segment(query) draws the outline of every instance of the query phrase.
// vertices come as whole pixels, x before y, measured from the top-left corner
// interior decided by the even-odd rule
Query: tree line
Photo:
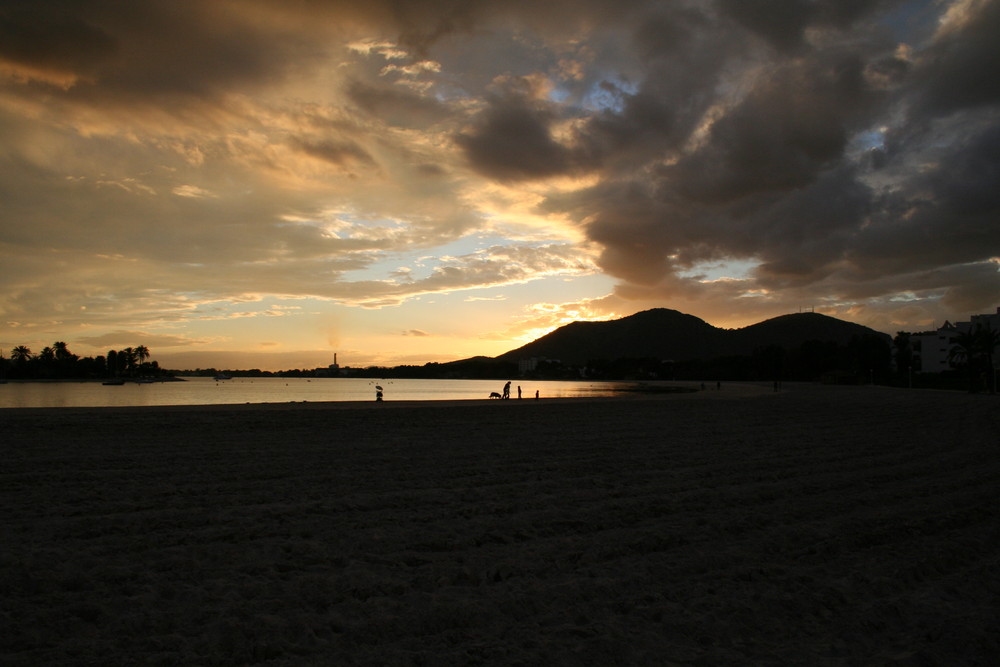
[[[3,371],[3,377],[11,379],[88,379],[142,377],[156,377],[166,374],[155,360],[150,361],[150,352],[147,346],[141,345],[120,350],[110,349],[106,355],[81,357],[71,352],[65,342],[58,341],[36,353],[26,346],[20,345],[12,349],[9,358],[0,353],[0,367]]]

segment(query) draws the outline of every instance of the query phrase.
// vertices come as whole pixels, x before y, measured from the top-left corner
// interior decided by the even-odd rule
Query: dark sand
[[[484,401],[441,404],[295,405],[114,409],[0,410],[0,540],[0,661],[1,665],[245,664],[868,665],[994,665],[1000,658],[1000,397],[935,392],[795,386],[780,394],[723,388],[722,392],[572,401]]]

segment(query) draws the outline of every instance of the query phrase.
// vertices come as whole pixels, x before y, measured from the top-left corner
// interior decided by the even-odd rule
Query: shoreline
[[[1,382],[7,384],[31,384],[35,383],[44,384],[73,383],[89,384],[94,383],[102,383],[114,380],[123,380],[127,383],[135,383],[139,384],[146,383],[182,382],[186,381],[181,377],[167,376],[169,377],[149,377],[127,378],[6,378]]]
[[[0,413],[22,411],[61,411],[167,410],[176,411],[206,409],[249,409],[256,408],[273,410],[282,408],[339,409],[390,409],[394,407],[452,407],[482,405],[533,404],[551,404],[571,402],[633,400],[669,400],[682,397],[725,398],[771,394],[771,390],[765,383],[749,382],[743,383],[733,382],[723,385],[723,391],[712,389],[699,390],[700,382],[660,381],[643,386],[633,381],[620,381],[629,384],[631,388],[621,388],[619,395],[605,396],[544,397],[537,399],[530,395],[520,399],[514,398],[504,401],[482,398],[398,400],[386,399],[380,402],[372,400],[322,401],[287,401],[228,403],[169,404],[153,405],[16,407],[0,407]]]
[[[141,405],[0,407],[0,415],[21,412],[47,413],[77,411],[140,411],[145,410],[179,412],[190,410],[246,410],[259,409],[273,411],[288,409],[328,410],[457,407],[515,404],[553,404],[579,402],[685,400],[721,400],[770,396],[800,392],[865,392],[882,391],[913,397],[915,401],[921,396],[934,396],[977,397],[992,400],[1000,398],[1000,394],[976,393],[946,389],[897,387],[878,385],[832,385],[804,382],[783,382],[781,390],[773,391],[770,383],[757,381],[723,383],[721,390],[715,390],[714,384],[704,383],[705,389],[700,389],[703,383],[696,381],[655,381],[647,383],[620,381],[634,385],[632,389],[623,388],[617,395],[603,396],[544,397],[537,400],[529,396],[519,399],[513,398],[508,401],[480,398],[447,399],[367,400],[323,401],[288,401]],[[667,387],[666,392],[658,387]]]

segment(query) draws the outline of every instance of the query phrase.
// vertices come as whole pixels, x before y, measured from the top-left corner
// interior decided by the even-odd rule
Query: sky
[[[1000,0],[648,0],[148,0],[0,0],[0,350],[64,341],[79,356],[145,344],[162,366],[277,369],[340,366],[419,364],[504,353],[571,321],[613,319],[658,306],[693,314],[718,327],[737,328],[783,314],[812,310],[888,332],[923,330],[1000,305]]]

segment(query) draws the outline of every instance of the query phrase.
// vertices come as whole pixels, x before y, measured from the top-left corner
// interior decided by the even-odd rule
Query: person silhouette
[[[539,390],[536,389],[535,396],[535,400],[538,400],[539,398]]]
[[[519,401],[522,397],[522,390],[520,384],[517,388],[518,396]]]
[[[510,391],[511,381],[507,381],[505,385],[504,385],[502,397],[504,399],[510,399]]]

